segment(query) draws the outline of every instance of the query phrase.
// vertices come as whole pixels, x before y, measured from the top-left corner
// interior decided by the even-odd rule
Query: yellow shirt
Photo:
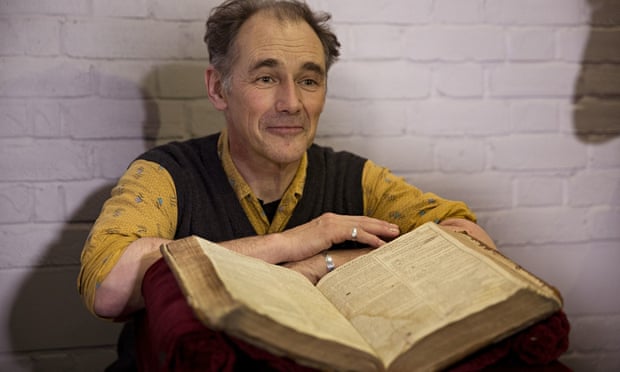
[[[111,196],[106,202],[87,239],[81,257],[82,266],[78,280],[78,289],[89,310],[93,312],[95,290],[109,273],[125,250],[133,241],[145,237],[158,237],[166,239],[174,239],[177,220],[176,188],[170,174],[159,164],[144,160],[137,160],[131,164],[112,191]],[[373,217],[397,224],[402,232],[407,232],[426,222],[433,221],[438,222],[446,218],[464,218],[475,221],[475,216],[462,202],[445,200],[432,193],[425,193],[371,161],[367,161],[364,166],[362,179],[364,215]],[[250,222],[259,235],[283,231],[303,193],[307,164],[307,155],[303,156],[297,172],[282,198],[272,222],[268,220],[259,201],[235,167],[228,149],[226,131],[222,131],[218,144],[218,149],[224,170]]]

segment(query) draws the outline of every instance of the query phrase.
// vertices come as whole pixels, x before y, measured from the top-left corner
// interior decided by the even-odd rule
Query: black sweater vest
[[[194,235],[216,242],[249,236],[256,234],[233,190],[222,166],[217,151],[218,134],[182,142],[174,142],[154,148],[138,158],[159,163],[167,170],[173,179],[177,191],[178,213],[176,239]],[[291,228],[302,224],[327,212],[349,215],[363,215],[362,175],[365,159],[347,152],[336,152],[329,148],[313,145],[308,149],[308,166],[303,196],[297,205],[286,228]]]

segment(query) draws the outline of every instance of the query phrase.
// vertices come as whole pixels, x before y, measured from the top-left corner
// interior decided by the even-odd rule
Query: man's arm
[[[439,223],[439,225],[450,230],[455,232],[466,233],[472,237],[478,240],[483,243],[490,248],[497,249],[495,243],[485,230],[474,222],[465,219],[455,218],[449,218]]]
[[[355,240],[364,245],[375,248],[385,243],[384,239],[391,239],[399,235],[399,231],[396,225],[365,216],[346,216],[329,213],[325,214],[305,224],[280,233],[249,237],[218,243],[228,249],[275,264],[299,261],[303,261],[319,254],[333,245],[352,239],[353,227],[358,231]],[[140,309],[144,306],[141,290],[143,276],[146,271],[161,255],[159,247],[169,240],[156,238],[141,238],[130,244],[107,276],[96,289],[94,310],[97,315],[110,318],[120,318]],[[349,260],[352,252],[337,255],[336,263],[341,264]],[[308,269],[301,265],[293,268],[303,273]]]

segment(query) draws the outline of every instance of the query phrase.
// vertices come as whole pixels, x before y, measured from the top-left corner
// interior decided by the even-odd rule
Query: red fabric
[[[310,372],[315,370],[297,364],[289,359],[277,357],[252,345],[219,332],[209,330],[196,318],[187,303],[172,273],[162,258],[146,271],[142,287],[146,310],[138,320],[138,357],[141,371],[233,371],[238,370]],[[547,319],[499,343],[490,346],[476,353],[447,370],[454,372],[466,372],[484,369],[518,370],[520,366],[532,370],[550,372],[570,370],[560,363],[554,362],[568,347],[569,323],[563,311],[559,311]]]
[[[160,259],[148,269],[145,275],[142,288],[146,309],[138,321],[138,360],[141,371],[237,371],[241,370],[309,372],[314,370],[298,365],[289,359],[277,357],[267,352],[220,332],[213,331],[205,327],[194,315],[187,303],[172,273],[164,260]]]
[[[569,369],[559,363],[552,363],[568,350],[570,326],[565,313],[561,310],[548,318],[494,345],[488,347],[467,358],[451,368],[449,372],[463,372],[476,371],[491,366],[508,362],[513,366],[519,366],[527,367],[530,371],[532,366],[549,367],[544,371],[565,371]],[[539,368],[536,370],[544,370]]]

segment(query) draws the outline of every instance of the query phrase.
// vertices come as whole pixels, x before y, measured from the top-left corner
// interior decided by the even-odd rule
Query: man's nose
[[[279,84],[277,94],[276,109],[278,112],[282,112],[295,113],[299,112],[302,106],[300,88],[295,81],[291,80],[287,80]]]

